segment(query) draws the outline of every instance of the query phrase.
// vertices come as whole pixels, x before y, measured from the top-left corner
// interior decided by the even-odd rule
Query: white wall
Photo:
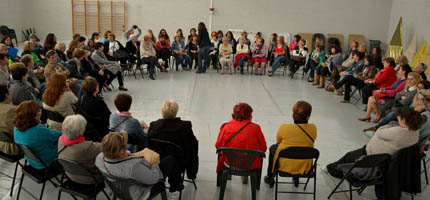
[[[368,39],[376,39],[385,42],[387,38],[388,22],[390,18],[392,0],[269,0],[213,0],[215,11],[213,17],[213,30],[241,29],[252,31],[261,31],[266,38],[273,32],[283,33],[288,32],[292,34],[302,32],[343,33],[347,42],[347,34],[363,34]],[[157,36],[161,28],[167,29],[169,35],[173,35],[177,28],[182,28],[186,36],[191,27],[196,27],[198,22],[202,21],[209,25],[209,6],[210,0],[162,0],[158,1],[136,0],[125,0],[127,4],[127,27],[136,24],[146,29],[151,28]],[[44,38],[47,33],[54,32],[59,40],[68,40],[72,37],[71,0],[39,0],[35,1],[21,0],[1,0],[13,4],[25,2],[27,6],[25,10],[25,20],[13,20],[17,25],[28,23],[34,25],[39,36]],[[2,15],[9,15],[11,11],[2,7],[0,11],[7,13]],[[17,31],[22,30],[17,26]]]
[[[418,35],[418,42],[419,46],[425,41],[430,41],[430,20],[429,22],[430,14],[430,1],[426,0],[393,0],[392,8],[389,23],[389,29],[387,33],[387,41],[390,42],[399,20],[401,15],[403,18],[403,41],[404,51],[408,47],[415,33],[419,34]]]
[[[26,14],[26,7],[25,0],[0,0],[0,25],[5,25],[12,29],[15,29],[15,31],[17,35],[17,39],[21,42],[24,38],[21,31],[24,29],[29,28],[27,25],[30,25],[27,23]]]

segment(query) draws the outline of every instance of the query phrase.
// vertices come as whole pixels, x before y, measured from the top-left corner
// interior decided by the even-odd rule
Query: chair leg
[[[313,200],[316,200],[316,190],[317,186],[316,183],[317,179],[316,181],[317,177],[316,173],[315,172],[314,183],[314,189]]]
[[[352,194],[353,196],[352,190],[352,186],[349,182],[349,190],[350,196],[350,200],[352,200]]]
[[[24,173],[22,173],[21,180],[19,186],[18,195],[17,196],[17,200],[19,200],[20,194],[22,188],[22,184],[24,179]]]
[[[42,188],[39,200],[42,200],[45,187],[46,183],[46,181],[45,181],[42,186]]]
[[[197,187],[194,179],[193,178],[192,182],[194,186],[195,190],[197,190]]]
[[[58,200],[62,199],[61,198],[61,190],[59,190],[58,193]]]
[[[13,191],[15,183],[17,173],[17,169],[19,164],[19,161],[17,161],[16,164],[13,178],[12,183],[10,194],[9,196],[13,196]]]
[[[102,191],[104,195],[105,195],[108,200],[110,200],[110,198],[108,194],[106,193],[104,189]]]
[[[163,200],[167,200],[167,194],[165,188],[161,193],[161,199]]]
[[[227,184],[227,176],[229,175],[229,171],[228,170],[224,170],[222,171],[221,184],[220,193],[219,200],[223,200],[224,198],[225,189]]]
[[[221,168],[221,171],[217,173],[217,177],[216,184],[218,188],[221,184],[222,178],[222,174],[223,170]]]
[[[426,167],[426,163],[424,159],[421,161],[423,161],[423,165],[425,176],[426,181],[427,185],[429,184],[427,171]]]
[[[256,196],[257,184],[257,174],[255,171],[253,174],[252,172],[250,176],[251,180],[251,188],[252,196],[252,200],[256,200]]]
[[[304,189],[305,191],[310,180],[310,178],[309,176],[304,186]]]
[[[341,180],[336,186],[333,190],[328,197],[329,200],[330,198],[336,191],[343,182],[345,179],[345,178],[344,176]]]
[[[277,200],[278,194],[278,173],[276,173],[275,176],[275,200]]]
[[[256,184],[256,189],[259,190],[260,188],[261,180],[262,168],[258,168],[260,169],[257,169],[256,180],[257,181]]]

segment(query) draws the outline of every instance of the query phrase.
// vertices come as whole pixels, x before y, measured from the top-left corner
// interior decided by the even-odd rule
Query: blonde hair
[[[165,100],[163,104],[161,109],[162,111],[162,115],[164,119],[172,119],[176,117],[178,110],[178,105],[175,101],[171,100]]]
[[[225,36],[222,38],[223,43],[225,41],[227,41],[228,43],[229,39],[229,38]]]
[[[143,36],[144,41],[152,41],[152,35],[150,31],[146,31]]]
[[[25,41],[23,45],[23,51],[28,51],[32,50],[31,47],[31,42],[29,41]]]
[[[409,72],[407,76],[410,77],[408,76],[414,77],[414,78],[416,81],[415,87],[416,86],[420,83],[419,82],[423,81],[422,80],[422,78],[420,74],[416,72]],[[403,90],[406,91],[408,89],[407,85],[406,85]],[[407,77],[406,78],[407,80]]]
[[[64,42],[58,42],[55,46],[55,50],[59,51],[63,51],[62,52],[66,50],[66,46]]]
[[[112,132],[103,137],[103,139],[101,143],[101,150],[106,158],[112,159],[116,159],[120,157],[126,150],[127,140],[128,142],[128,136],[126,132],[122,131],[120,132]]]
[[[422,90],[418,92],[416,92],[418,93],[414,96],[421,101],[422,101],[422,103],[425,108],[426,109],[430,109],[430,90]]]

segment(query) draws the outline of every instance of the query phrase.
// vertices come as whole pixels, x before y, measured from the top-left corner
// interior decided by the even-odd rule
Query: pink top
[[[293,42],[289,45],[290,51],[290,52],[294,51],[295,47],[299,45],[299,43],[297,42]]]
[[[406,82],[404,79],[395,89],[386,89],[385,92],[387,95],[392,97],[396,95],[396,94],[404,89]],[[393,83],[393,85],[389,88],[393,88],[395,83]]]

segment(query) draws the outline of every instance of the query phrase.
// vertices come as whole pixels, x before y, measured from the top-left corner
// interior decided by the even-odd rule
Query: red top
[[[232,121],[225,123],[221,126],[217,141],[215,145],[216,149],[223,147],[237,148],[257,150],[264,152],[267,150],[266,142],[263,134],[259,125],[254,123],[252,123],[247,126],[238,134],[226,145],[225,143],[241,128],[250,120],[246,120],[240,121],[232,120]],[[217,171],[218,172],[220,171],[224,163],[228,164],[228,162],[222,153],[218,160]],[[256,169],[261,168],[261,160],[259,156],[254,162],[250,169]]]
[[[374,82],[377,86],[377,88],[387,88],[391,86],[395,81],[396,83],[397,78],[395,69],[392,67],[386,67],[381,71],[379,72],[375,75]]]
[[[164,43],[166,44],[162,45],[160,41],[157,41],[156,46],[156,50],[159,51],[162,49],[168,48],[169,50],[171,47],[169,43],[165,41]]]
[[[284,50],[282,45],[276,45],[274,52],[275,53],[281,54],[285,54]]]

